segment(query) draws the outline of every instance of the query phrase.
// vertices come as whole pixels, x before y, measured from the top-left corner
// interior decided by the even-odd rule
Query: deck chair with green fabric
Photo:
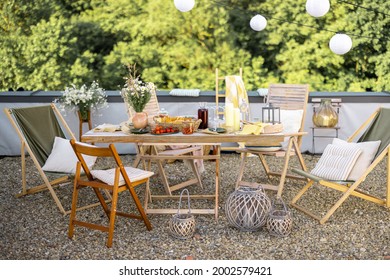
[[[61,213],[65,215],[70,213],[70,209],[66,211],[54,189],[56,187],[70,182],[75,170],[77,159],[74,155],[70,142],[65,138],[69,137],[75,139],[74,135],[54,103],[49,105],[18,108],[5,108],[4,111],[18,135],[21,142],[21,160],[22,182],[22,191],[15,196],[19,197],[36,193],[41,191],[48,190],[53,198]],[[25,151],[27,151],[38,171],[44,183],[38,186],[28,187],[26,177],[26,156]],[[72,155],[76,161],[72,162],[65,159]],[[94,206],[95,204],[82,207],[78,210]],[[91,165],[95,162],[91,158]]]
[[[362,125],[354,134],[345,141],[335,138],[333,143],[325,148],[324,152],[314,168],[310,173],[295,169],[292,171],[302,176],[308,178],[308,182],[292,200],[291,205],[317,220],[323,225],[331,216],[346,200],[351,195],[364,199],[389,208],[390,206],[390,127],[389,123],[390,115],[390,108],[382,108],[377,109]],[[314,184],[318,184],[344,193],[322,217],[315,214],[310,210],[297,203],[305,193],[309,192]],[[381,197],[366,193],[359,187],[366,178],[378,165],[387,155],[387,173],[385,177],[387,180],[385,187],[385,194]],[[361,135],[356,143],[351,143]],[[368,128],[362,133],[367,126]]]

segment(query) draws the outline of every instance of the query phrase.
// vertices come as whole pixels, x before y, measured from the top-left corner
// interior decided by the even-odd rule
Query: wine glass
[[[243,113],[242,120],[248,121],[249,115],[249,104],[245,101],[247,100],[243,99],[241,104],[240,107],[240,111]]]

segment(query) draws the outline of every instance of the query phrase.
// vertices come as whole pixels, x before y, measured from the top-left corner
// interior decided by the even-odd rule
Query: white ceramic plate
[[[246,146],[246,148],[253,151],[266,152],[272,152],[280,150],[283,147],[279,146]]]

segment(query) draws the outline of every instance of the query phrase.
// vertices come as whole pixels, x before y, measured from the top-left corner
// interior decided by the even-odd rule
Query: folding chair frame
[[[134,187],[149,181],[149,177],[147,178],[136,181],[130,181],[114,145],[110,143],[109,147],[94,147],[78,144],[72,138],[71,144],[79,160],[77,164],[76,173],[74,183],[74,189],[72,199],[72,207],[70,217],[69,229],[68,234],[69,238],[73,238],[75,225],[102,231],[108,233],[107,247],[112,247],[115,220],[116,216],[121,216],[129,218],[138,219],[143,221],[147,229],[151,230],[152,226],[147,216],[135,191]],[[108,226],[105,226],[87,222],[76,219],[76,214],[78,194],[79,190],[87,187],[91,187],[95,193],[103,209],[109,220]],[[114,185],[110,185],[93,178],[93,177],[88,167],[83,158],[82,154],[93,156],[106,157],[113,157],[117,166],[115,170]],[[130,195],[134,201],[139,214],[121,212],[117,211],[118,194],[126,190],[129,190]],[[112,192],[112,197],[111,208],[108,207],[100,190]],[[125,182],[125,185],[119,185],[119,180],[121,174]],[[81,169],[83,169],[86,175],[86,179],[80,177]]]
[[[24,135],[20,130],[19,126],[15,120],[12,116],[12,109],[6,108],[3,110],[17,133],[21,142],[21,160],[22,182],[22,189],[21,193],[17,194],[16,197],[20,197],[28,195],[47,190],[49,190],[50,193],[61,213],[65,215],[69,214],[71,210],[66,210],[62,204],[55,191],[54,188],[58,187],[62,185],[71,183],[71,176],[66,175],[56,179],[50,181],[45,173],[42,168],[28,143]],[[29,155],[37,169],[44,183],[38,186],[28,188],[26,178],[26,150]],[[50,105],[60,123],[72,139],[76,139],[74,135],[59,111],[53,103]],[[87,206],[81,207],[77,210],[82,210],[88,208],[98,205],[99,204],[93,204]]]
[[[319,178],[314,178],[309,174],[297,171],[296,172],[309,179],[308,183],[301,189],[291,202],[291,206],[292,206],[320,222],[320,224],[324,224],[349,196],[352,195],[390,208],[390,145],[388,145],[375,159],[357,181],[350,183],[343,184],[343,183],[329,181]],[[343,194],[333,206],[327,211],[325,215],[321,217],[315,214],[304,207],[297,204],[297,202],[315,183],[343,192]],[[369,174],[387,155],[387,183],[386,200],[366,193],[356,188],[364,181]],[[350,142],[366,127],[367,127],[379,112],[379,108],[354,132],[352,136],[346,140]]]
[[[307,180],[306,178],[288,173],[288,166],[291,156],[297,155],[302,170],[306,170],[306,168],[301,154],[297,152],[300,149],[303,135],[290,137],[286,151],[266,152],[261,152],[249,150],[244,148],[237,151],[242,154],[239,174],[236,183],[236,189],[240,185],[244,185],[249,186],[254,184],[254,183],[243,181],[242,179],[244,172],[246,158],[250,154],[257,155],[266,174],[269,180],[270,179],[275,176],[280,178],[279,188],[269,187],[269,185],[265,185],[266,188],[277,191],[277,198],[281,197],[285,180],[287,178],[299,180]],[[280,107],[280,109],[293,110],[303,109],[303,113],[299,132],[303,132],[306,115],[306,110],[309,94],[309,85],[287,84],[271,84],[269,90],[269,95],[271,95],[275,90],[276,96],[275,100],[269,100],[270,96],[268,97],[268,101],[273,103],[275,107]],[[282,172],[272,171],[266,159],[267,156],[274,156],[284,158],[284,166]],[[290,91],[293,96],[286,96]],[[277,92],[281,88],[281,93]],[[297,95],[296,91],[300,91]],[[302,96],[302,90],[304,94]]]

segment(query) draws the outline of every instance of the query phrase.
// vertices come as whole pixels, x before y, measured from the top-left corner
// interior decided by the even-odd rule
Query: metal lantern
[[[270,103],[265,106],[265,107],[262,108],[262,122],[265,123],[271,123],[273,124],[280,123],[280,107],[274,107],[272,103]]]
[[[228,222],[232,226],[244,231],[254,231],[258,230],[265,225],[271,206],[271,202],[267,195],[266,195],[262,186],[258,185],[257,187],[245,187],[241,186],[228,196],[225,206],[225,210]]]

